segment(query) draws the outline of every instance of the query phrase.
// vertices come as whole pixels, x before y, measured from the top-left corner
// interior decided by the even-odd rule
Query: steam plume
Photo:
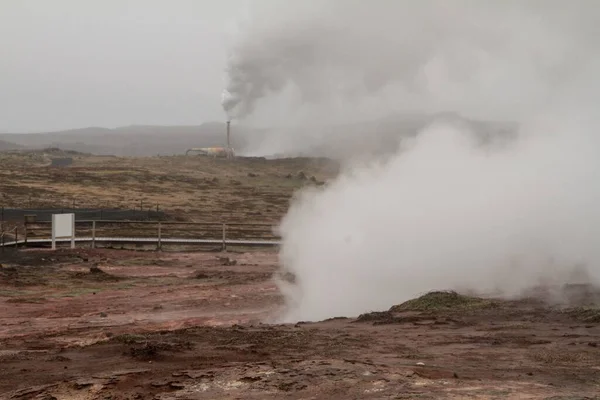
[[[347,120],[376,117],[392,112],[430,113],[452,110],[469,117],[511,120],[518,124],[518,139],[507,147],[483,150],[472,143],[469,126],[454,122],[432,121],[414,140],[404,141],[392,159],[352,167],[324,188],[301,192],[282,223],[281,264],[297,276],[297,285],[280,284],[290,306],[285,320],[316,319],[383,309],[429,289],[463,288],[514,294],[543,280],[565,282],[574,266],[585,265],[591,280],[600,278],[600,247],[595,243],[600,235],[600,185],[597,178],[600,172],[597,105],[600,100],[600,88],[595,74],[600,65],[595,32],[600,10],[593,1],[508,1],[489,2],[462,0],[399,1],[319,0],[299,2],[258,2],[231,55],[225,110],[237,117],[259,116],[274,107],[297,125],[320,118]],[[294,130],[296,140],[316,141],[314,134],[302,136],[302,130]]]

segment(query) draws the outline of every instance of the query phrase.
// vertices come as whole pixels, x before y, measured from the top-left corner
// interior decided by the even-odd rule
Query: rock
[[[50,394],[41,394],[43,395],[36,396],[35,399],[36,400],[58,400],[56,397]]]
[[[56,383],[54,384],[50,384],[31,387],[26,388],[17,390],[11,393],[11,397],[8,398],[13,398],[17,399],[22,397],[35,395],[54,387],[59,385]]]
[[[157,381],[151,382],[151,386],[156,387],[161,387],[166,386],[171,384],[171,381],[167,380],[159,380],[161,381]]]
[[[420,377],[428,379],[435,379],[433,380],[442,379],[458,379],[458,375],[454,371],[442,369],[434,368],[418,368],[414,370],[414,373]]]
[[[233,259],[231,259],[228,257],[219,257],[219,261],[220,261],[222,265],[227,266],[234,266],[237,264],[237,260]]]
[[[262,379],[260,376],[245,376],[239,379],[242,382],[250,383],[254,382],[259,381]]]
[[[176,390],[180,390],[185,388],[185,385],[183,383],[177,382],[170,382],[169,387]]]
[[[100,379],[111,379],[115,377],[123,376],[127,375],[138,374],[146,373],[152,371],[149,369],[130,369],[128,370],[119,370],[106,374],[95,376],[93,376],[93,378]]]
[[[189,370],[182,373],[190,379],[199,379],[203,378],[210,379],[214,378],[214,374],[210,371],[194,370]]]
[[[82,389],[86,387],[92,386],[95,382],[96,381],[90,380],[78,380],[74,382],[74,385],[76,389]]]

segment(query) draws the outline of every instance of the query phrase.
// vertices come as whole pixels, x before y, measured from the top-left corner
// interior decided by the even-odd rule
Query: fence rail
[[[21,222],[28,216],[35,216],[36,221],[50,222],[53,214],[71,213],[75,214],[76,219],[87,220],[168,220],[168,215],[157,208],[121,209],[74,208],[65,207],[63,208],[33,208],[23,209],[0,207],[0,221],[6,221]]]
[[[228,223],[214,222],[128,221],[105,220],[75,220],[75,243],[89,242],[94,249],[97,243],[118,243],[155,244],[159,251],[163,245],[169,244],[192,245],[213,245],[218,244],[225,250],[229,245],[250,246],[278,246],[280,242],[280,237],[274,233],[273,226],[269,224]],[[5,231],[0,240],[1,248],[9,247],[28,246],[48,244],[52,243],[52,223],[45,221],[26,222],[20,233],[16,227],[9,237]],[[71,239],[56,239],[55,243],[71,242]]]

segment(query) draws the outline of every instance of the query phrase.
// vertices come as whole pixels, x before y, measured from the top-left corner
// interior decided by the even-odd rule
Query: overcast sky
[[[236,16],[244,10],[246,0],[0,0],[0,132],[24,132],[58,130],[93,126],[114,127],[135,124],[198,124],[208,121],[225,119],[220,103],[227,52],[227,35]]]

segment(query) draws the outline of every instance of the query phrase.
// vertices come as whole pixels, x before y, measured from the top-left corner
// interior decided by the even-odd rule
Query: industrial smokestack
[[[227,144],[227,148],[228,158],[231,158],[232,154],[232,150],[230,140],[230,121],[229,119],[226,123]]]

